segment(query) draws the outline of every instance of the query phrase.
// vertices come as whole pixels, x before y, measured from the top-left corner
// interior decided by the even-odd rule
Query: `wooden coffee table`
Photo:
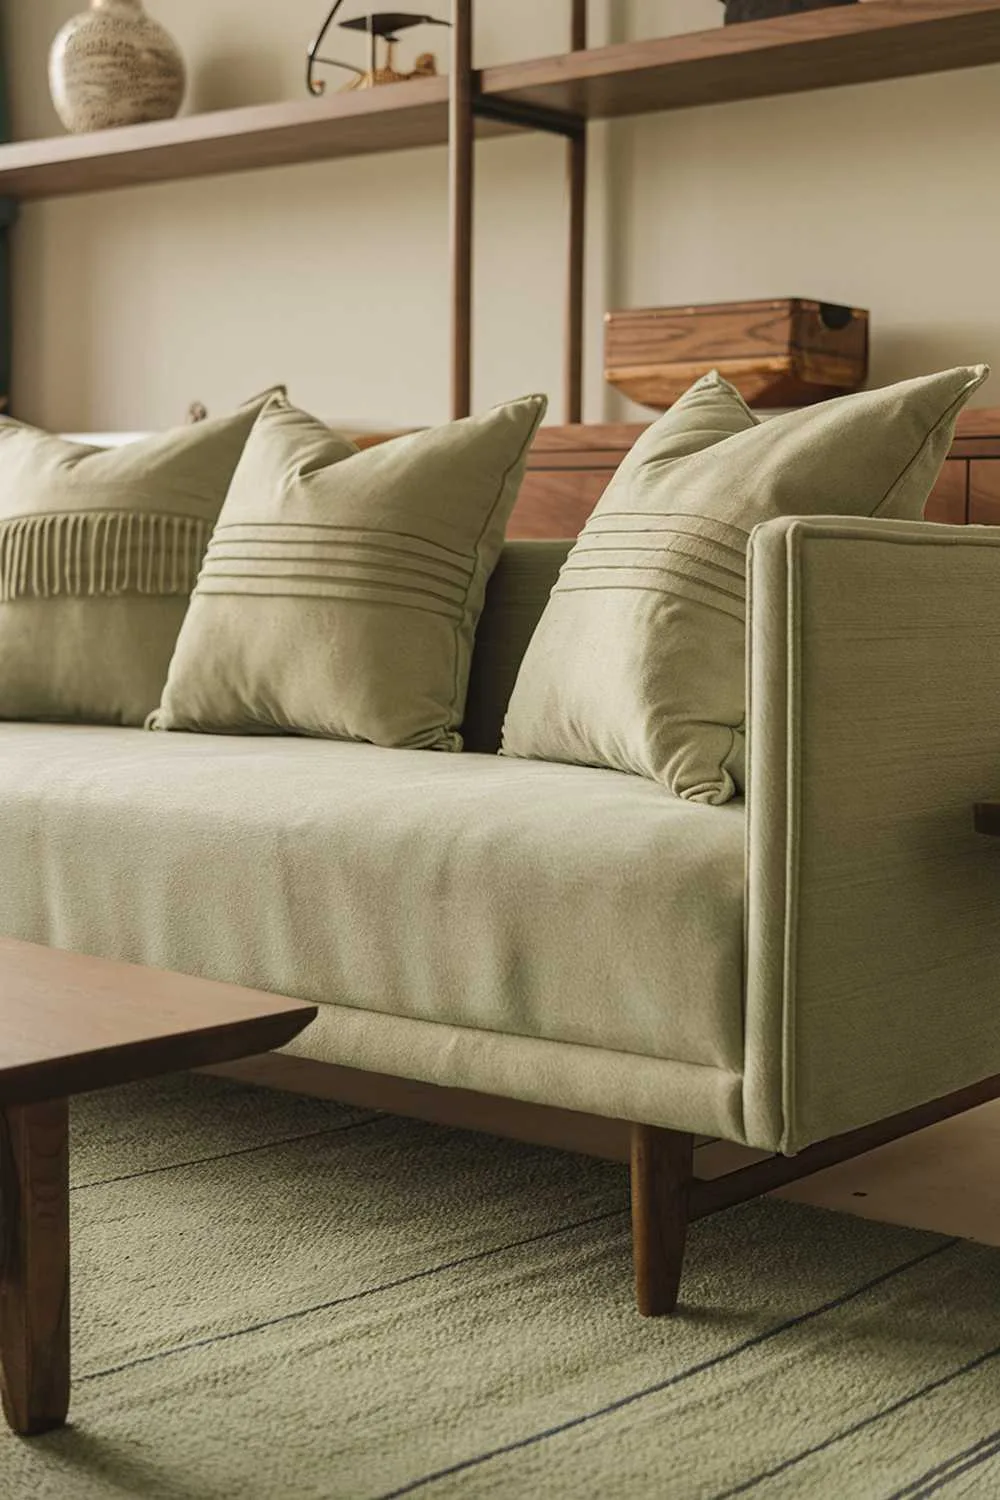
[[[316,1006],[239,987],[0,939],[0,1370],[3,1406],[9,1425],[19,1434],[32,1435],[63,1425],[68,1410],[70,1381],[69,1277],[68,1098],[72,1094],[269,1051],[288,1042],[316,1017]]]

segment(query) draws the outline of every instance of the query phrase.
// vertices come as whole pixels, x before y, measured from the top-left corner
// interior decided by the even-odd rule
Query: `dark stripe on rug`
[[[108,1178],[95,1180],[72,1185],[69,1191],[74,1192],[123,1182],[193,1166],[229,1159],[329,1135],[344,1133],[392,1117],[379,1113],[358,1121],[265,1142],[212,1155],[170,1163]]]
[[[728,1500],[749,1491],[761,1483],[787,1472],[806,1459],[824,1451],[906,1408],[925,1396],[945,1387],[955,1380],[1000,1356],[1000,1345],[958,1367],[945,1376],[939,1377],[896,1401],[890,1405],[840,1431],[730,1489],[715,1495],[711,1500]],[[896,1500],[911,1493],[907,1488],[889,1499]],[[928,1471],[916,1484],[923,1484],[933,1471]]]
[[[987,1459],[1000,1453],[1000,1430],[998,1430],[927,1471],[916,1480],[891,1495],[887,1500],[919,1500],[938,1492],[955,1479],[977,1467]]]
[[[358,1121],[352,1121],[342,1125],[282,1138],[207,1156],[180,1161],[107,1178],[73,1184],[70,1191],[75,1192],[137,1179],[170,1171],[189,1166],[224,1160],[328,1135],[337,1134],[379,1122],[410,1118],[395,1116],[384,1111],[380,1111]],[[694,1147],[695,1151],[717,1143],[713,1140],[707,1140]]]
[[[676,1386],[686,1380],[727,1362],[795,1328],[848,1304],[853,1300],[962,1243],[958,1238],[951,1238],[848,1292],[762,1332],[719,1354],[702,1361],[661,1381],[595,1409],[548,1428],[423,1476],[402,1487],[378,1496],[375,1500],[396,1500],[434,1482],[474,1468],[511,1453],[531,1447],[605,1416],[613,1414],[651,1396]]]
[[[626,1215],[628,1209],[616,1208],[593,1216],[446,1262],[349,1295],[333,1299],[224,1333],[207,1337],[136,1358],[108,1368],[75,1377],[76,1385],[99,1379],[179,1354],[225,1342],[339,1307],[454,1269],[488,1259],[494,1255],[540,1242],[574,1230]]]

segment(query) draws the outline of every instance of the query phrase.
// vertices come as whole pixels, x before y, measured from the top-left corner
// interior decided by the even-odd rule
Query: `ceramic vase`
[[[185,94],[186,74],[182,54],[166,30],[148,15],[141,0],[91,0],[90,9],[71,19],[58,34],[51,49],[49,65],[50,88],[55,108],[64,126],[71,132],[84,132],[171,118],[177,114]]]

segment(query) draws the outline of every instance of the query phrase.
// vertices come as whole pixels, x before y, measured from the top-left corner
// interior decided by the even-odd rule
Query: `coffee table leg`
[[[68,1105],[64,1100],[0,1109],[0,1369],[4,1412],[11,1427],[20,1435],[31,1436],[63,1425],[68,1410],[70,1375],[69,1275]]]

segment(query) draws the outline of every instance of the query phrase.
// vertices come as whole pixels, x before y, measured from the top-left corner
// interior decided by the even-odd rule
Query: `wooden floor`
[[[779,1191],[776,1196],[856,1214],[862,1217],[947,1233],[1000,1247],[1000,1099],[953,1118]]]

